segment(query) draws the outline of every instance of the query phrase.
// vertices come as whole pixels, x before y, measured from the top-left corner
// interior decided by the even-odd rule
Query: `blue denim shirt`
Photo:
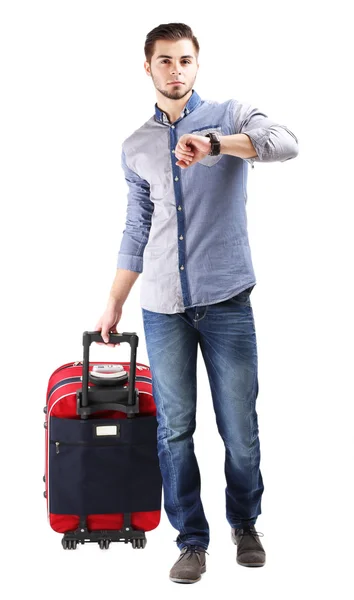
[[[228,299],[256,283],[248,237],[246,208],[248,164],[290,160],[298,155],[298,139],[288,128],[269,119],[264,113],[248,104],[232,99],[222,103],[204,100],[194,90],[177,120],[172,124],[165,113],[155,103],[155,114],[123,142],[121,162],[128,187],[126,222],[118,255],[117,267],[142,273],[140,297],[141,307],[151,311],[169,314],[181,312],[190,307],[217,303]],[[177,165],[174,150],[179,139],[185,132],[203,135],[213,131],[226,135],[245,133],[251,139],[257,154],[257,158],[243,159],[229,155],[208,156],[184,170]]]

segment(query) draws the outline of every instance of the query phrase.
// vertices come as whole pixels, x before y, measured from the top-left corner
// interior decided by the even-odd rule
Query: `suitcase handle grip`
[[[131,333],[125,332],[123,333],[109,333],[109,339],[108,343],[113,344],[119,344],[122,342],[126,342],[130,343],[130,337],[137,334],[134,332]],[[85,339],[89,341],[89,345],[92,343],[101,343],[106,344],[103,339],[100,331],[96,331],[90,332],[86,331],[83,335],[83,345],[85,345]]]
[[[124,332],[122,333],[109,333],[109,343],[114,344],[125,342],[129,343],[131,347],[130,367],[129,374],[128,405],[133,407],[135,404],[135,385],[136,363],[136,356],[139,339],[136,332]],[[83,334],[83,360],[82,383],[82,393],[81,406],[84,408],[88,406],[89,362],[89,352],[91,343],[95,342],[104,343],[102,336],[100,331],[85,331]]]

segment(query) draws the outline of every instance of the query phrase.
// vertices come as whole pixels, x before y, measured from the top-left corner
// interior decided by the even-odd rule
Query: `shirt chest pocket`
[[[160,201],[166,198],[171,190],[172,183],[170,175],[167,175],[163,178],[157,177],[152,179],[150,183],[150,197],[151,201],[155,202],[156,201]]]
[[[223,155],[219,154],[220,155],[214,156],[208,155],[198,161],[198,164],[208,167],[212,167],[218,163],[222,159]],[[216,132],[220,135],[226,135],[222,131],[221,126],[217,126],[213,127],[208,127],[204,129],[200,130],[200,129],[189,132],[194,135],[199,135],[204,136],[208,133]]]

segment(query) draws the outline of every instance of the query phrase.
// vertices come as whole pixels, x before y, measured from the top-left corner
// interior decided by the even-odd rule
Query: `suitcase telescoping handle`
[[[83,357],[82,388],[78,395],[78,414],[84,417],[95,411],[109,409],[123,410],[127,407],[126,413],[133,413],[139,410],[137,403],[135,388],[136,360],[137,349],[139,340],[138,336],[135,332],[109,333],[109,344],[116,344],[124,342],[130,343],[131,351],[129,375],[128,400],[123,403],[119,401],[123,394],[127,393],[122,390],[100,390],[101,397],[107,399],[107,402],[98,401],[96,405],[93,397],[94,406],[89,401],[89,356],[90,346],[92,342],[105,343],[99,331],[85,331],[83,334]],[[112,398],[118,397],[118,401]]]

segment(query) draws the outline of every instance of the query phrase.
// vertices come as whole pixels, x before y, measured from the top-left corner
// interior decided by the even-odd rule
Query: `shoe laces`
[[[189,545],[184,546],[181,551],[181,554],[178,560],[178,561],[182,559],[183,558],[187,558],[187,560],[191,559],[196,554],[200,556],[201,552],[204,552],[209,555],[209,553],[205,550],[201,548],[196,545],[189,544]],[[176,541],[178,540],[173,540]]]
[[[241,537],[245,536],[250,535],[257,537],[263,537],[264,535],[263,533],[259,532],[257,532],[254,526],[255,525],[246,525],[241,528],[239,528],[235,529],[235,535],[240,535]]]

